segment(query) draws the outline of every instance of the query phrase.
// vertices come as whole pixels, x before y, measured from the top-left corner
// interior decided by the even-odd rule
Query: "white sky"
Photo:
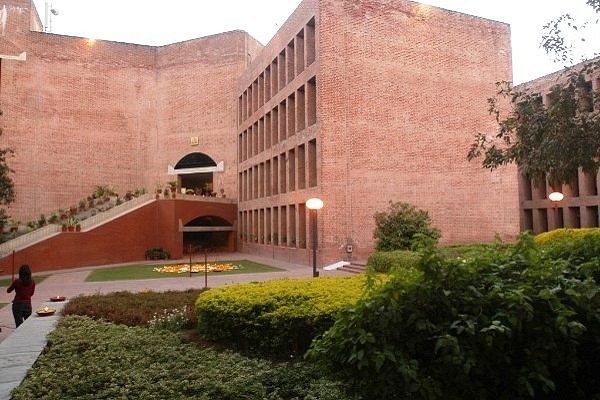
[[[245,30],[265,45],[302,0],[90,0],[34,0],[42,22],[46,20],[46,6],[58,10],[58,15],[48,14],[48,22],[53,33],[123,42],[158,46],[237,29]],[[566,12],[570,13],[577,18],[577,22],[593,21],[600,16],[587,7],[584,0],[422,0],[423,3],[511,24],[513,57],[513,76],[515,84],[522,83],[561,69],[563,65],[554,63],[551,57],[539,48],[544,24]],[[600,42],[590,39],[600,37],[600,25],[593,25],[586,35],[588,39],[585,54],[588,58],[600,52]]]

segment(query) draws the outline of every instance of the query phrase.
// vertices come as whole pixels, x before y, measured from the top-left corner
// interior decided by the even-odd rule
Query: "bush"
[[[544,259],[553,260],[565,260],[570,264],[579,267],[580,271],[593,277],[600,282],[600,228],[590,228],[572,229],[566,228],[564,229],[558,229],[538,235],[534,239],[541,251],[541,255]]]
[[[600,235],[600,228],[560,228],[539,234],[535,236],[534,240],[536,244],[541,246],[546,245],[550,245],[558,242],[562,242],[579,239],[585,236],[592,235]]]
[[[499,400],[538,399],[591,399],[600,397],[600,384],[596,378],[600,370],[600,288],[588,272],[564,260],[551,260],[541,257],[531,237],[524,236],[508,252],[503,249],[468,259],[446,258],[433,249],[425,251],[418,265],[417,273],[410,275],[392,272],[389,280],[371,290],[354,308],[344,311],[330,330],[310,348],[308,357],[341,374],[356,392],[368,398],[387,399],[444,399],[448,400],[489,399]]]
[[[381,251],[406,250],[411,248],[418,236],[424,236],[437,241],[442,233],[436,228],[432,227],[430,217],[426,211],[420,210],[411,204],[399,202],[390,202],[390,206],[388,212],[377,212],[374,216],[376,226],[373,235],[376,240],[376,250]]]
[[[169,251],[162,248],[154,248],[146,250],[145,254],[145,258],[149,260],[160,260],[165,259],[165,260],[170,258],[170,253]]]
[[[47,399],[92,399],[237,400],[256,399],[275,400],[292,399],[349,400],[355,398],[346,394],[342,383],[323,377],[322,371],[304,363],[273,363],[268,361],[248,358],[228,351],[220,352],[210,349],[199,349],[192,344],[183,342],[181,336],[170,332],[141,327],[127,327],[79,316],[68,316],[60,319],[55,330],[49,334],[47,346],[19,386],[13,390],[11,400]]]
[[[380,273],[388,273],[394,268],[412,268],[417,264],[420,258],[420,254],[416,252],[404,250],[398,250],[394,251],[381,251],[373,253],[368,257],[367,264],[367,270]]]
[[[238,284],[212,289],[199,296],[196,302],[196,309],[199,332],[207,339],[231,343],[240,350],[258,352],[276,357],[288,357],[303,354],[313,339],[331,327],[338,313],[343,309],[355,303],[361,295],[364,279],[361,275],[352,277],[309,279],[288,279],[246,284]]]
[[[97,319],[101,319],[118,324],[124,324],[130,326],[147,326],[152,320],[162,326],[168,322],[163,320],[171,314],[183,314],[181,310],[185,308],[184,316],[180,318],[186,320],[185,327],[194,328],[196,324],[196,316],[194,310],[194,304],[199,295],[206,289],[190,289],[185,291],[172,291],[160,292],[148,291],[140,293],[133,293],[124,291],[105,294],[82,295],[75,297],[65,304],[60,314],[65,315],[74,315],[87,316]]]

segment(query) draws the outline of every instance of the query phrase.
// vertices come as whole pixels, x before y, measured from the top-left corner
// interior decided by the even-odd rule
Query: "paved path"
[[[127,291],[136,292],[144,290],[164,291],[171,290],[184,290],[188,288],[201,288],[205,286],[204,274],[194,274],[190,277],[184,277],[108,282],[85,282],[85,278],[93,268],[80,269],[42,273],[50,276],[36,286],[36,292],[32,301],[34,314],[17,329],[14,329],[14,322],[10,304],[0,309],[0,377],[0,400],[9,400],[11,390],[19,384],[46,345],[46,335],[54,329],[64,303],[48,301],[51,297],[59,295],[68,299],[82,294],[105,293],[119,291]],[[228,284],[287,278],[307,278],[312,276],[312,268],[307,265],[299,265],[257,257],[245,254],[228,254],[220,257],[212,254],[209,263],[215,259],[230,260],[245,259],[285,269],[277,272],[250,274],[222,275],[209,275],[208,280],[208,287],[216,287]],[[38,317],[35,311],[47,306],[58,310],[54,316]],[[0,302],[11,302],[14,293],[8,294],[5,288],[0,288]],[[340,271],[320,271],[321,276],[348,275]]]

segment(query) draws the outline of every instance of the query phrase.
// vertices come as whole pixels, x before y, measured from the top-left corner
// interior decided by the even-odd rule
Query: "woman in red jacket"
[[[19,277],[13,281],[7,289],[7,294],[15,290],[15,295],[12,306],[12,311],[17,329],[32,313],[31,298],[35,291],[35,282],[32,278],[32,274],[29,265],[22,265],[19,269]]]

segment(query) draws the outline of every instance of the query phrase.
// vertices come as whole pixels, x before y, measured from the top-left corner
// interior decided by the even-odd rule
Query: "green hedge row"
[[[343,309],[355,304],[361,295],[365,277],[359,275],[350,277],[309,279],[288,279],[233,285],[212,289],[199,295],[195,305],[199,332],[210,340],[230,342],[242,350],[259,352],[273,356],[286,357],[301,355],[306,351],[313,339],[331,327],[338,313]]]
[[[367,270],[380,273],[387,273],[391,271],[395,268],[412,268],[417,264],[420,258],[420,254],[416,252],[405,250],[398,250],[394,251],[381,251],[373,253],[367,258]]]

